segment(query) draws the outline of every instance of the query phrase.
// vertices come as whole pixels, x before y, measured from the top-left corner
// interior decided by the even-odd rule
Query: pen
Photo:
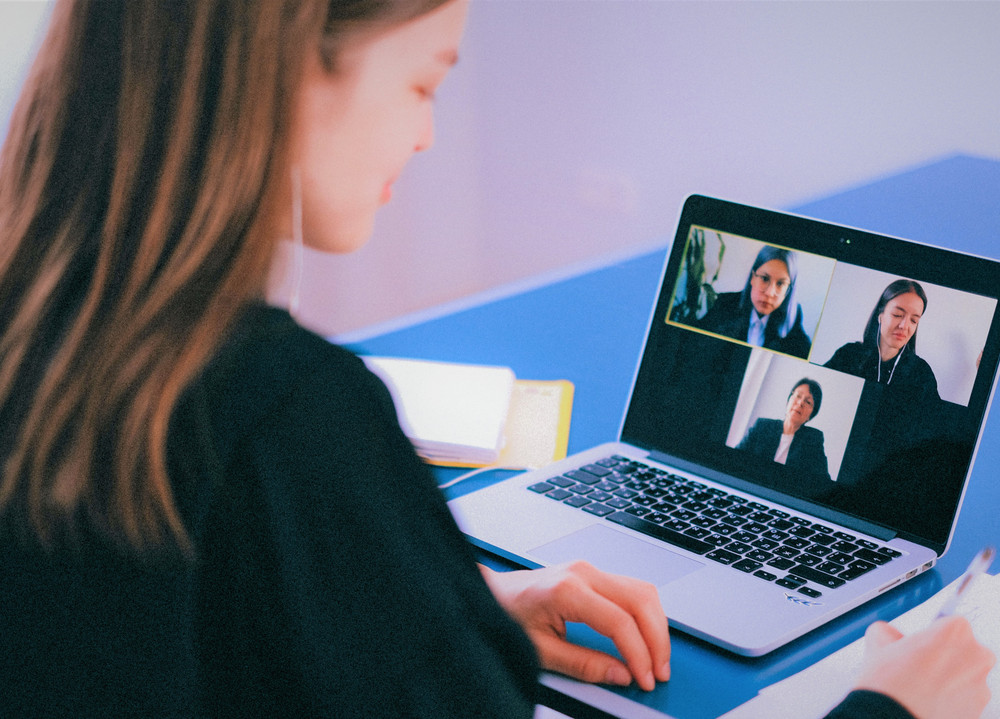
[[[952,615],[955,611],[961,597],[976,576],[986,571],[989,567],[995,555],[995,550],[991,545],[982,549],[974,558],[965,572],[960,578],[955,592],[946,601],[935,618],[939,618]]]

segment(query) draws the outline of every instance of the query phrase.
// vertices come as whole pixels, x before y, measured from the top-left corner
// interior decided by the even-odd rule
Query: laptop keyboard
[[[898,551],[789,513],[616,454],[527,487],[531,491],[692,552],[732,568],[812,598],[820,597],[824,589],[834,589],[902,555]]]

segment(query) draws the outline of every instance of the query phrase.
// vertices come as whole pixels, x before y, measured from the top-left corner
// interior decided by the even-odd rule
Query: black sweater
[[[0,575],[0,716],[279,717],[306,716],[531,717],[538,669],[531,642],[493,599],[431,476],[399,428],[388,390],[355,356],[298,327],[283,310],[254,308],[202,377],[187,392],[173,417],[168,448],[172,484],[199,555],[194,564],[172,559],[141,564],[93,541],[50,557],[3,542]]]

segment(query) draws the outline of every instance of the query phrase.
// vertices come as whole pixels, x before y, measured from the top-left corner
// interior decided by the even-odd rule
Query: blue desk
[[[412,325],[350,342],[358,352],[511,366],[519,377],[530,379],[569,379],[576,387],[569,448],[570,453],[616,437],[665,257],[665,247],[575,275],[489,298]],[[648,694],[635,689],[598,691],[607,701],[604,708],[624,707],[628,716],[665,714],[680,719],[711,719],[752,698],[761,688],[794,673],[861,636],[866,626],[876,619],[891,619],[922,601],[959,575],[984,542],[1000,543],[994,515],[1000,503],[1000,484],[993,475],[1000,462],[1000,409],[995,408],[985,430],[952,545],[937,568],[761,659],[739,658],[675,631],[672,640],[672,680]],[[794,212],[981,255],[996,256],[1000,250],[1000,161],[957,156],[795,208]],[[449,490],[449,499],[510,475],[498,472],[467,480]],[[584,716],[591,710],[574,700],[557,695],[553,702],[560,710]],[[574,628],[574,639],[606,649],[610,644],[589,630]],[[453,470],[441,470],[442,481],[456,475]]]

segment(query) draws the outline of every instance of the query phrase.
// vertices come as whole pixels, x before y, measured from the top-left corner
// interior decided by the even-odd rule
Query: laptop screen
[[[809,219],[693,195],[685,204],[664,276],[622,432],[623,440],[707,471],[715,479],[778,499],[795,498],[799,505],[844,513],[942,551],[948,541],[990,399],[1000,351],[1000,322],[997,317],[1000,267],[997,262]]]

